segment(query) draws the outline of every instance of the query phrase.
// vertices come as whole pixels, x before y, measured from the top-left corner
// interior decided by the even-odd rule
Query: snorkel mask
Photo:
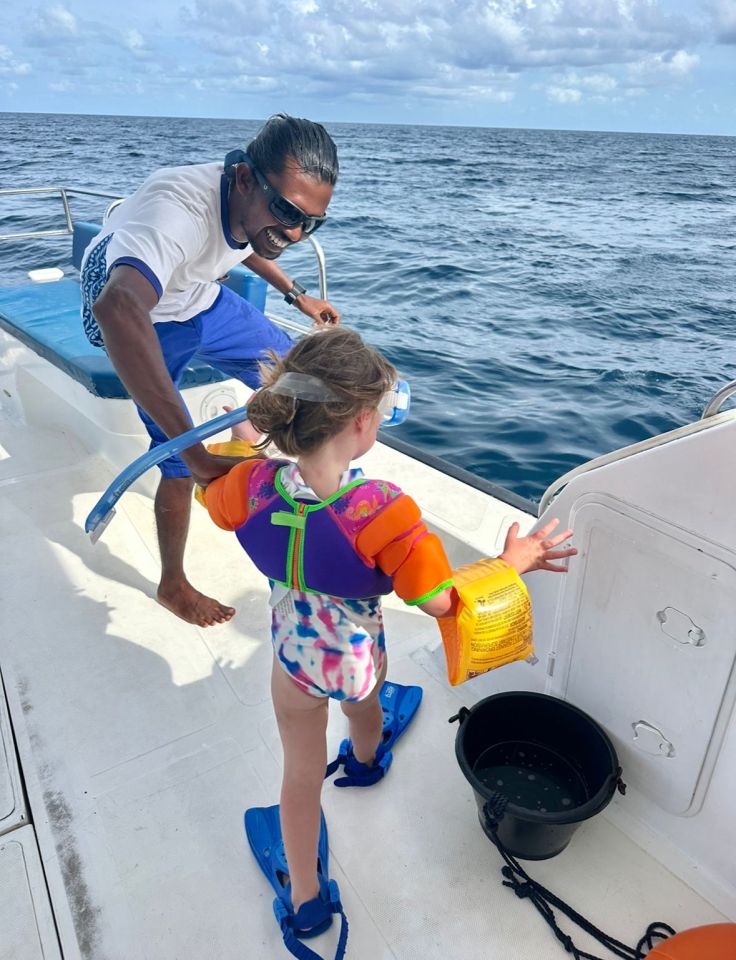
[[[321,379],[311,375],[293,372],[288,372],[280,375],[276,381],[266,389],[275,394],[315,402],[338,402],[342,399]],[[381,427],[391,427],[403,423],[408,417],[410,406],[410,388],[408,382],[399,378],[382,397],[377,408],[381,416]]]
[[[407,419],[410,408],[411,394],[408,382],[399,378],[382,398],[378,406],[378,410],[382,418],[381,427],[387,427],[397,426]]]

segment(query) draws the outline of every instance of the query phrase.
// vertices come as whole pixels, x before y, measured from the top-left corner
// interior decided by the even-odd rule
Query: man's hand
[[[189,469],[196,484],[205,487],[216,478],[227,473],[237,464],[248,458],[238,457],[230,457],[210,454],[201,444],[198,448],[193,448],[181,454]]]
[[[307,295],[308,294],[302,294],[294,301],[294,305],[298,307],[300,311],[310,318],[315,327],[321,327],[329,325],[337,325],[340,321],[340,314],[328,301]]]
[[[558,550],[553,549],[573,535],[573,531],[569,529],[553,537],[548,536],[560,522],[555,518],[535,533],[526,537],[518,538],[519,524],[514,522],[507,533],[504,550],[499,559],[503,560],[522,574],[534,570],[544,570],[563,573],[567,572],[567,565],[549,563],[552,560],[558,560],[576,555],[577,551],[573,546]]]

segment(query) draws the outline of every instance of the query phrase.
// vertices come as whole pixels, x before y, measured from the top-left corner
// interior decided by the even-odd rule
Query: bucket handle
[[[627,790],[627,784],[623,781],[622,776],[623,771],[620,766],[608,777],[608,783],[612,783],[620,795],[625,795]]]
[[[458,721],[462,727],[462,725],[470,714],[472,712],[466,707],[464,706],[459,709],[458,713],[449,718],[448,722],[451,723]]]
[[[595,939],[606,949],[623,960],[644,960],[646,954],[656,945],[654,940],[666,940],[677,932],[668,924],[658,921],[650,924],[635,949],[626,945],[600,930],[571,907],[528,875],[513,855],[508,852],[498,835],[499,821],[503,818],[508,800],[504,795],[497,793],[483,805],[483,814],[493,842],[506,865],[502,869],[503,885],[512,889],[518,898],[529,898],[541,917],[546,921],[565,950],[577,960],[605,960],[592,954],[583,952],[575,944],[570,936],[560,929],[553,909],[559,910],[576,925]],[[617,774],[619,784],[622,783],[619,770]]]

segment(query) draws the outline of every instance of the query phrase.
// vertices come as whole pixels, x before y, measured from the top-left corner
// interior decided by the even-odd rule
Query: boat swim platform
[[[7,407],[0,412],[0,574],[4,586],[0,628],[0,665],[7,703],[2,729],[5,764],[0,766],[0,815],[14,807],[0,840],[0,959],[5,960],[182,960],[204,956],[227,960],[286,958],[271,907],[273,895],[248,849],[242,822],[244,808],[278,802],[282,755],[269,696],[271,655],[266,585],[232,536],[216,528],[195,504],[186,565],[192,582],[238,610],[230,624],[200,630],[177,619],[153,601],[159,571],[151,499],[131,491],[120,500],[116,517],[95,546],[84,533],[84,518],[115,473],[106,460],[91,455],[71,433],[28,426]],[[410,730],[397,746],[391,775],[369,790],[341,790],[326,782],[322,797],[330,838],[330,875],[338,882],[350,926],[347,956],[359,960],[553,960],[566,954],[533,907],[501,885],[501,859],[480,828],[472,792],[455,761],[452,715],[481,696],[472,682],[453,690],[446,681],[435,621],[391,597],[385,603],[390,679],[423,686],[424,701]],[[634,945],[654,919],[682,928],[724,920],[723,915],[624,833],[607,813],[581,825],[567,850],[552,860],[527,865],[533,876],[618,940]],[[527,530],[535,519],[441,474],[427,480],[425,467],[379,444],[364,460],[368,473],[389,475],[414,493],[429,517],[443,517],[454,563],[496,546],[510,520],[519,517]],[[346,730],[342,714],[333,704],[327,738],[333,755]],[[334,956],[335,929],[309,943],[325,957]],[[573,937],[580,948],[595,952],[595,943],[582,933]]]

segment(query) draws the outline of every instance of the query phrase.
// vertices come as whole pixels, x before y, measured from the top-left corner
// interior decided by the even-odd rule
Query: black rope
[[[505,812],[507,798],[495,792],[483,808],[491,838],[506,864],[502,869],[503,885],[512,889],[517,897],[530,900],[541,916],[550,927],[565,950],[576,960],[606,960],[577,948],[571,937],[558,926],[555,909],[561,912],[576,925],[595,939],[606,949],[622,960],[644,960],[646,955],[655,945],[654,940],[664,940],[675,934],[675,930],[667,924],[660,922],[651,923],[635,948],[630,947],[602,931],[554,894],[528,875],[515,858],[505,848],[498,835],[498,825]]]

